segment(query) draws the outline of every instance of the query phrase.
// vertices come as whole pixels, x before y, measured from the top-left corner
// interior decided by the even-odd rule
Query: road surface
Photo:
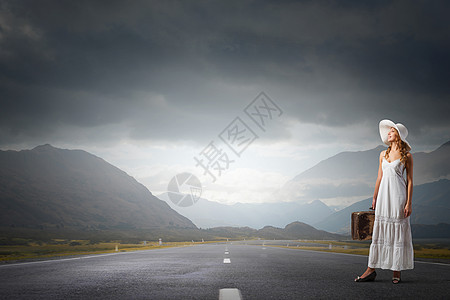
[[[364,271],[368,257],[333,253],[308,251],[234,242],[226,244],[207,244],[185,247],[85,256],[71,258],[0,265],[0,299],[219,299],[220,289],[234,289],[229,291],[239,291],[243,299],[366,299],[395,298],[424,299],[442,299],[450,297],[450,264],[416,262],[414,270],[402,272],[402,283],[394,286],[391,282],[391,271],[379,270],[376,281],[367,283],[354,283],[353,278]]]

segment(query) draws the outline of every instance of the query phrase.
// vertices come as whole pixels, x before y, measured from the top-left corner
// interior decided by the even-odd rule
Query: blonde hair
[[[398,132],[397,129],[394,128],[395,132],[396,130],[397,138],[393,143],[396,143],[397,146],[400,151],[401,156],[400,161],[406,166],[408,150],[407,149],[407,144],[403,141],[402,141]],[[391,143],[385,153],[385,155],[386,161],[389,157],[389,154],[391,150],[392,146],[392,143]]]

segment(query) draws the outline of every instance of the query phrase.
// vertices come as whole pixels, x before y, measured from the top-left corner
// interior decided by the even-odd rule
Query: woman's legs
[[[400,281],[401,276],[401,272],[399,271],[393,271],[393,278],[392,282],[395,284],[399,283]]]

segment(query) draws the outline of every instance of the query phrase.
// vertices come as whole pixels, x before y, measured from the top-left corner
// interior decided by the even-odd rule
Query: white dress
[[[414,257],[411,232],[410,223],[410,217],[404,218],[404,209],[407,195],[406,182],[403,175],[405,169],[404,165],[398,159],[390,163],[383,157],[382,166],[383,175],[380,184],[376,203],[375,216],[375,221],[373,230],[372,241],[370,248],[368,266],[374,268],[389,269],[395,271],[399,271],[414,268]]]

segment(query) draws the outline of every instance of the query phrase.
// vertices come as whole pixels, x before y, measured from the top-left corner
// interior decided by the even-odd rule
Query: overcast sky
[[[322,160],[342,151],[368,150],[381,144],[377,122],[386,118],[405,124],[409,130],[408,140],[412,146],[412,152],[433,150],[450,139],[450,42],[449,1],[6,1],[0,0],[0,149],[28,149],[47,142],[57,147],[84,149],[103,158],[134,176],[156,194],[163,192],[172,176],[183,171],[197,174],[204,185],[204,197],[225,203],[271,201],[267,196],[291,178]],[[213,182],[194,161],[212,140],[232,161],[228,169]],[[219,138],[237,116],[257,135],[238,157]],[[263,91],[278,108],[262,129],[245,114],[245,109]]]

